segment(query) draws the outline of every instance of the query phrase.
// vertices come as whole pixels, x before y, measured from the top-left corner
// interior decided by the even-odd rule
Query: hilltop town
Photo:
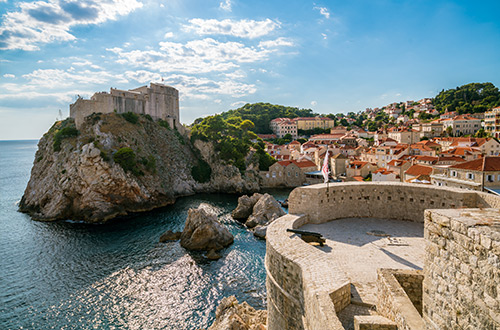
[[[265,143],[265,151],[277,161],[267,171],[261,172],[264,187],[286,186],[291,187],[322,182],[323,179],[319,170],[328,152],[331,180],[338,182],[344,181],[405,182],[479,190],[500,188],[500,144],[498,138],[500,134],[500,107],[493,107],[484,112],[466,113],[462,111],[439,111],[433,103],[434,99],[424,98],[420,100],[392,103],[380,108],[369,108],[356,114],[352,113],[323,116],[287,118],[275,118],[268,123],[273,134],[257,134]],[[323,132],[320,134],[306,134],[312,132]]]

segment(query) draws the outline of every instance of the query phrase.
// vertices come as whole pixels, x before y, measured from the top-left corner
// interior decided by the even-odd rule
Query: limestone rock
[[[174,203],[177,197],[206,192],[248,193],[259,190],[258,168],[249,160],[248,169],[243,176],[236,167],[221,162],[212,144],[199,141],[193,147],[187,137],[181,132],[163,127],[156,122],[140,116],[138,123],[132,124],[119,115],[111,113],[89,116],[79,127],[76,135],[66,136],[58,141],[55,134],[66,128],[74,128],[74,122],[71,118],[57,123],[40,139],[29,182],[19,205],[19,210],[30,214],[33,219],[46,221],[71,219],[89,222],[104,222],[112,218],[134,212],[142,212]],[[192,178],[191,170],[201,156],[212,168],[211,180],[206,183],[199,183]],[[114,156],[120,148],[131,148],[135,155],[134,171],[126,170],[114,160]]]
[[[246,195],[244,195],[238,198],[238,204],[236,209],[232,211],[232,216],[234,219],[241,220],[247,220],[250,215],[252,214],[254,206],[257,202],[263,195],[259,194],[260,193],[255,193],[250,197]]]
[[[182,232],[174,232],[170,230],[168,230],[160,236],[159,242],[163,243],[164,242],[171,241],[175,241],[180,239]]]
[[[210,260],[217,260],[221,258],[222,256],[213,249],[212,249],[206,254],[206,258]]]
[[[253,230],[254,237],[255,236],[259,238],[264,239],[266,238],[267,226],[265,226],[257,225]]]
[[[267,310],[256,310],[245,302],[238,304],[237,299],[233,296],[223,298],[216,310],[216,320],[208,330],[265,330],[267,323]]]
[[[191,250],[219,250],[233,243],[233,235],[229,232],[227,228],[220,224],[215,213],[211,212],[209,206],[202,203],[197,209],[189,209],[187,219],[186,219],[184,231],[182,232],[180,244],[185,248]]]
[[[286,214],[281,207],[277,201],[270,195],[266,193],[259,200],[254,206],[252,214],[248,219],[245,224],[248,228],[252,228],[258,225],[267,225],[276,219]]]

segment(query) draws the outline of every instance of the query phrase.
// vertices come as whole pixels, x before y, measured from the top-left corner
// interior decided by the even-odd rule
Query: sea
[[[265,272],[264,265],[265,241],[257,239],[240,223],[231,218],[230,213],[236,206],[238,196],[227,194],[201,194],[180,198],[172,205],[149,212],[116,219],[105,224],[95,225],[70,221],[46,222],[33,221],[28,215],[18,212],[18,205],[28,181],[38,141],[0,141],[0,329],[194,329],[207,328],[214,321],[216,308],[221,299],[234,294],[240,302],[245,301],[257,309],[264,309],[266,305]],[[159,243],[159,236],[167,230],[179,231],[183,229],[188,209],[197,207],[206,202],[217,214],[219,219],[234,235],[234,244],[222,251],[222,258],[216,261],[207,261],[202,253],[187,251],[176,242]],[[286,199],[290,190],[268,191],[278,199]]]

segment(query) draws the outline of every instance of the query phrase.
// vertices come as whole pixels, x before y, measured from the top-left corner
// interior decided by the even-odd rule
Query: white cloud
[[[146,83],[151,81],[156,82],[160,82],[177,87],[184,98],[208,99],[208,95],[228,95],[234,97],[240,97],[255,93],[256,89],[255,85],[239,82],[229,79],[213,80],[208,78],[192,76],[193,75],[181,75],[177,74],[171,75],[162,75],[159,73],[142,70],[136,71],[128,71],[124,74],[126,78],[135,80],[141,83]]]
[[[100,84],[108,82],[117,82],[124,83],[129,82],[121,76],[104,71],[91,71],[87,69],[81,71],[77,71],[73,68],[71,68],[66,71],[59,69],[40,69],[36,70],[31,73],[21,76],[29,81],[24,87],[25,88],[33,90],[41,88],[48,89],[59,89],[73,87],[90,84]]]
[[[330,17],[330,13],[326,7],[314,7],[315,10],[319,10],[320,14],[326,18],[327,19],[331,18]]]
[[[317,101],[311,101],[311,106],[316,106],[317,105]]]
[[[215,99],[213,102],[217,104],[221,104],[222,102],[222,100],[220,99]]]
[[[8,78],[15,78],[15,75],[11,74],[4,74],[3,77]]]
[[[193,74],[201,74],[211,72],[222,72],[238,68],[240,63],[250,63],[267,60],[271,51],[266,49],[257,49],[253,47],[248,47],[241,43],[235,42],[220,42],[210,38],[205,39],[190,41],[184,44],[172,42],[159,42],[160,50],[141,50],[125,51],[120,48],[112,48],[107,50],[116,54],[119,58],[116,62],[121,64],[148,69],[161,72],[179,72]]]
[[[165,32],[164,39],[168,39],[173,37],[174,36],[173,32],[167,32],[166,34]]]
[[[259,43],[259,47],[264,48],[274,48],[283,46],[288,47],[294,46],[294,43],[290,40],[286,38],[280,37],[280,38],[273,40],[262,41]]]
[[[321,34],[324,40],[325,39],[326,40],[327,39],[327,35],[325,33],[321,33]]]
[[[241,101],[237,101],[239,102],[235,102],[230,105],[233,107],[240,107],[248,103],[249,102]]]
[[[120,16],[126,15],[138,8],[142,7],[142,3],[135,0],[105,0],[97,1],[87,0],[75,1],[48,0],[32,2],[21,2],[19,5],[20,11],[8,12],[2,16],[3,22],[0,28],[0,49],[18,49],[29,51],[39,50],[39,45],[59,41],[71,41],[77,38],[69,32],[72,27],[80,25],[98,24],[110,20],[115,20]]]
[[[185,25],[183,29],[191,33],[191,31],[199,35],[228,35],[241,38],[248,38],[253,39],[267,35],[280,26],[280,23],[270,19],[266,19],[262,21],[250,20],[243,19],[238,21],[229,19],[222,20],[210,19],[201,19],[198,18],[189,20],[190,25]]]
[[[232,10],[232,5],[231,0],[223,0],[225,1],[221,1],[219,5],[221,9],[226,11],[231,12]]]

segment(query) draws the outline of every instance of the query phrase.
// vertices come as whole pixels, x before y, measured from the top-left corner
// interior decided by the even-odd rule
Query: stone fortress
[[[267,230],[266,279],[268,302],[268,330],[289,329],[388,329],[500,329],[500,196],[467,190],[400,183],[357,183],[322,184],[297,188],[289,196],[289,214],[274,221]],[[286,232],[288,228],[321,232],[327,241],[324,247],[307,244],[297,234]]]
[[[94,113],[123,113],[130,112],[138,114],[150,115],[153,119],[161,119],[167,121],[171,127],[181,127],[179,119],[179,94],[178,90],[172,87],[161,84],[151,83],[150,87],[144,86],[126,91],[117,89],[111,88],[109,93],[105,92],[96,92],[89,100],[79,97],[76,102],[70,105],[70,117],[75,119],[75,123],[78,129],[82,124],[85,118]]]

